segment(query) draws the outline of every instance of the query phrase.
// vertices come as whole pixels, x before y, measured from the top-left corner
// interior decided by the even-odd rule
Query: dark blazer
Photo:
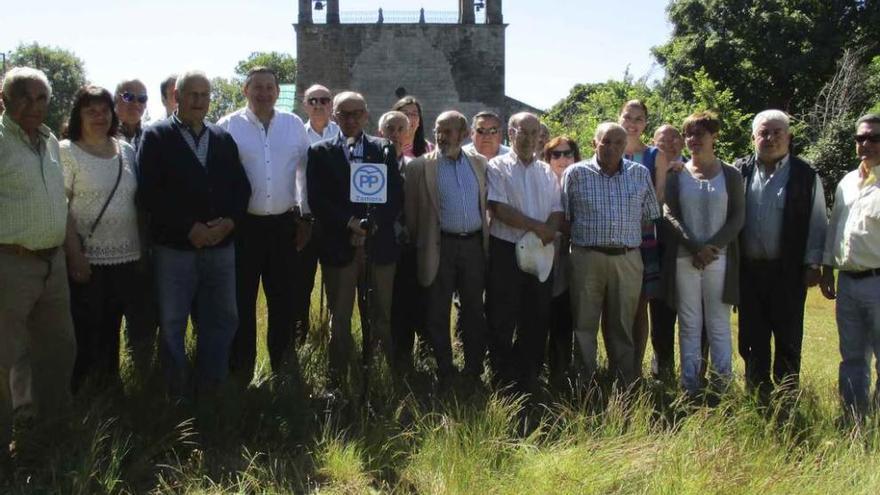
[[[237,147],[231,136],[227,132],[213,124],[205,123],[209,137],[207,166],[203,167],[192,150],[180,134],[177,124],[170,118],[147,128],[143,134],[138,155],[140,178],[138,193],[138,203],[149,218],[149,231],[152,241],[157,244],[178,249],[194,249],[187,236],[195,222],[206,222],[219,217],[231,218],[237,226],[247,207],[251,192],[250,184],[240,161]],[[229,235],[220,245],[225,245],[232,241],[233,235]]]
[[[343,148],[335,137],[312,145],[308,153],[307,186],[310,209],[323,229],[319,252],[321,262],[330,266],[344,266],[351,262],[354,256],[354,249],[351,245],[348,223],[351,218],[365,218],[367,207],[363,204],[355,204],[350,201],[350,167]],[[388,264],[396,262],[399,255],[399,247],[396,241],[394,223],[401,211],[403,203],[403,184],[393,146],[386,140],[364,134],[363,162],[385,163],[388,171],[387,203],[373,205],[373,218],[379,230],[370,238],[369,257],[375,264]]]

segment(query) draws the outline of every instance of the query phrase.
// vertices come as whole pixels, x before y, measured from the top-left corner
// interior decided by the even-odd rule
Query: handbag
[[[103,205],[98,215],[92,224],[86,238],[84,240],[80,235],[80,243],[84,252],[86,242],[91,238],[105,213],[117,190],[120,183],[123,169],[122,149],[117,142],[118,171],[115,183],[107,199]]]

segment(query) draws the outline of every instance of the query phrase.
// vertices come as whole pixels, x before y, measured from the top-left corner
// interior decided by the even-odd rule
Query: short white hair
[[[175,89],[179,94],[183,90],[189,81],[195,79],[202,79],[206,81],[210,84],[210,80],[207,76],[206,73],[200,70],[188,70],[181,73],[178,77],[175,84]]]
[[[401,120],[406,123],[407,129],[409,126],[409,121],[406,114],[399,111],[390,111],[383,114],[380,118],[378,124],[379,128],[382,129],[391,121],[396,119]]]
[[[758,113],[754,118],[752,124],[752,136],[756,133],[758,128],[765,122],[777,122],[783,124],[787,130],[790,128],[790,117],[783,111],[775,109],[769,109]]]
[[[9,70],[4,77],[2,85],[2,92],[5,98],[10,99],[14,92],[20,88],[27,81],[37,81],[44,85],[48,91],[48,95],[51,99],[52,93],[52,87],[47,77],[43,71],[28,67],[17,67]]]
[[[146,85],[138,78],[127,78],[122,80],[116,85],[115,92],[114,96],[118,96],[122,91],[123,86],[134,83],[140,84],[146,91]]]
[[[367,109],[367,104],[365,99],[362,94],[352,91],[343,91],[335,96],[333,100],[333,111],[335,112],[342,103],[349,101],[358,101],[363,103],[365,112]]]
[[[626,129],[618,123],[614,122],[605,122],[599,124],[596,128],[593,138],[596,141],[600,140],[608,131],[615,130],[626,134]]]

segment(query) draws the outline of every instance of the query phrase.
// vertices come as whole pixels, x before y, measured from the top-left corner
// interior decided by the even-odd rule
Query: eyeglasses
[[[483,128],[479,128],[479,127],[475,129],[476,133],[482,135],[495,135],[499,133],[499,129],[497,127]]]
[[[355,119],[356,120],[360,119],[365,114],[365,110],[361,109],[350,111],[336,111],[334,114],[337,120]]]
[[[880,134],[862,134],[860,135],[855,135],[855,141],[860,144],[864,144],[868,142],[875,144],[880,143]]]
[[[148,100],[148,96],[145,94],[135,94],[127,91],[120,94],[120,96],[124,102],[128,103],[132,103],[136,101],[142,104],[146,104]]]
[[[330,97],[312,97],[307,99],[308,104],[312,106],[325,105],[329,104],[332,101]]]
[[[563,157],[569,158],[574,156],[574,151],[570,149],[566,150],[554,150],[550,151],[550,156],[554,159],[559,159]]]

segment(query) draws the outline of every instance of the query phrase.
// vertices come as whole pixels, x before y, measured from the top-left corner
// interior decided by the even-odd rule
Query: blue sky
[[[44,0],[17,3],[13,9],[6,8],[0,32],[0,51],[10,53],[19,43],[37,42],[69,49],[85,61],[88,78],[94,83],[112,88],[121,77],[139,77],[147,84],[151,99],[149,111],[159,112],[158,84],[166,74],[189,68],[203,69],[210,76],[231,77],[235,64],[254,51],[279,51],[296,55],[294,24],[298,13],[297,0],[147,0],[143,2]],[[662,73],[650,54],[650,48],[665,41],[671,30],[665,18],[666,0],[595,1],[591,0],[505,0],[504,19],[509,26],[506,33],[506,94],[544,109],[565,97],[574,84],[620,78],[627,68],[637,77],[647,74],[657,77]],[[457,10],[458,0],[340,0],[341,11],[412,10]]]

